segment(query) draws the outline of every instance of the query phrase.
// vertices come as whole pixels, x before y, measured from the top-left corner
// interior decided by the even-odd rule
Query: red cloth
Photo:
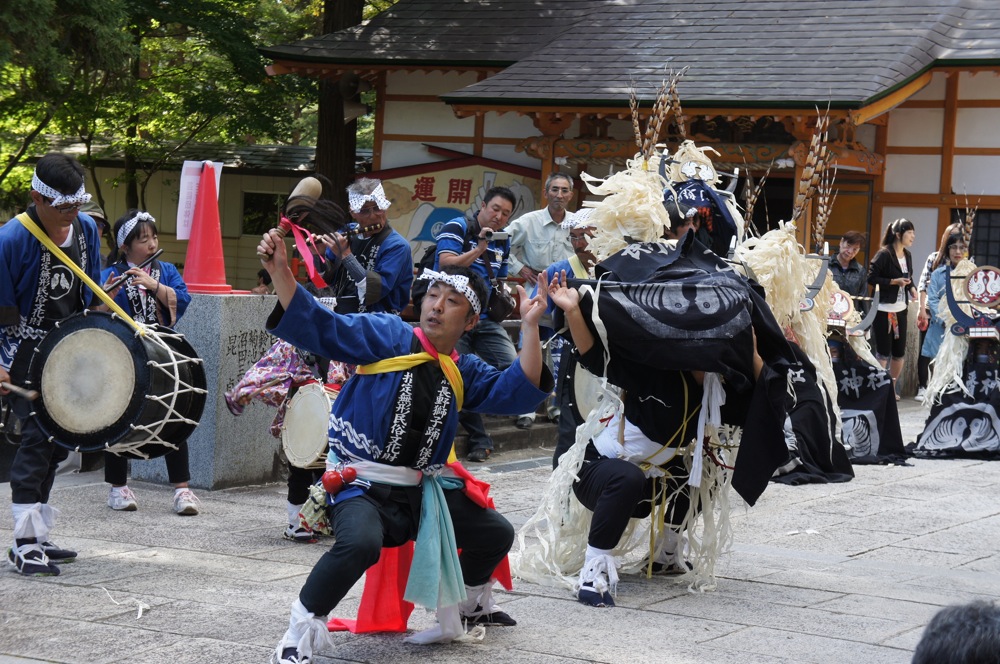
[[[366,579],[357,620],[331,618],[327,624],[329,631],[349,631],[353,633],[392,632],[405,632],[407,628],[407,621],[414,608],[413,604],[402,599],[406,585],[414,547],[413,541],[402,546],[382,549],[379,561],[366,571]]]
[[[327,623],[329,631],[349,631],[353,633],[390,632],[406,632],[408,619],[414,608],[413,604],[403,599],[413,552],[414,542],[409,542],[401,547],[383,548],[378,562],[366,571],[365,586],[356,620],[332,618]],[[465,481],[464,493],[475,503],[484,508],[495,509],[493,500],[489,495],[489,484],[476,478],[457,461],[448,465],[458,477]],[[494,571],[493,578],[509,591],[513,588],[509,560],[506,556]]]

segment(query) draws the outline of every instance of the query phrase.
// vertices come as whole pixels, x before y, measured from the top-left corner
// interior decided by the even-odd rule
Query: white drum
[[[329,422],[332,406],[338,392],[317,382],[308,382],[300,386],[288,405],[281,431],[282,450],[291,465],[306,469],[321,469],[325,467],[325,459],[328,447],[328,436]]]

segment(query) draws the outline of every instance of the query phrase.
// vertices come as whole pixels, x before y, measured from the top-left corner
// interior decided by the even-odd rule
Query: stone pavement
[[[735,546],[718,564],[719,587],[712,593],[693,594],[666,578],[624,578],[619,587],[617,609],[584,608],[568,592],[524,583],[498,598],[520,623],[516,628],[490,628],[480,644],[421,647],[403,644],[401,635],[333,635],[336,646],[316,662],[508,662],[550,664],[576,662],[907,663],[926,623],[941,606],[1000,595],[1000,490],[1000,462],[916,460],[911,467],[856,467],[857,479],[845,484],[798,486],[771,485],[754,508],[734,510]],[[186,518],[172,514],[170,488],[136,482],[140,510],[114,514],[105,505],[107,491],[99,471],[58,477],[52,503],[62,511],[54,540],[81,553],[59,578],[21,578],[9,568],[0,573],[0,662],[138,663],[265,662],[287,623],[288,607],[323,547],[283,541],[280,536],[285,517],[283,486],[271,485],[201,493],[203,514]],[[500,510],[519,526],[533,511],[550,466],[550,449],[503,452],[473,470],[492,483]],[[904,399],[901,411],[905,440],[912,441],[924,421],[918,403]],[[339,616],[353,617],[361,591],[357,587],[337,610]],[[413,629],[431,625],[434,616],[418,609],[409,623]],[[0,519],[0,541],[11,541],[10,516]],[[0,502],[9,503],[9,485],[1,485]]]

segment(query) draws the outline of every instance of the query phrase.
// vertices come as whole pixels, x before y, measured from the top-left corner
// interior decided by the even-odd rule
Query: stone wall
[[[215,489],[280,481],[284,476],[284,465],[279,456],[280,442],[269,434],[269,426],[276,412],[273,407],[254,402],[237,418],[227,408],[223,396],[276,340],[264,330],[264,324],[276,301],[274,296],[244,295],[212,295],[194,294],[191,304],[177,328],[195,349],[204,362],[208,385],[207,402],[199,425],[189,439],[191,484],[195,488]],[[165,464],[160,458],[147,461],[132,461],[131,475],[134,479],[167,483]]]

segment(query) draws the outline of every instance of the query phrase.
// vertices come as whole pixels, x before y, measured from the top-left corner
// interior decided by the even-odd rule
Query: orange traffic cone
[[[192,223],[191,233],[187,251],[183,276],[190,293],[221,294],[232,292],[232,287],[226,283],[224,260],[214,165],[206,160],[203,164]]]

